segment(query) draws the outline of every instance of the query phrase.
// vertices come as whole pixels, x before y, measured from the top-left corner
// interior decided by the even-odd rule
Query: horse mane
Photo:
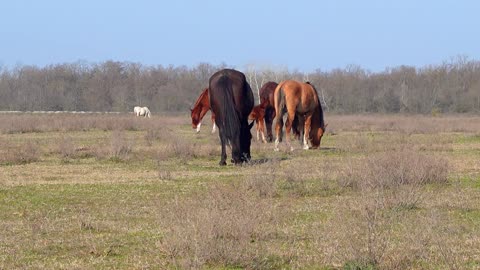
[[[323,110],[321,104],[320,98],[319,97],[318,92],[314,85],[308,81],[305,83],[309,85],[312,87],[317,98],[318,105],[317,108],[319,109],[315,109],[314,114],[316,113],[319,121],[320,126],[324,131],[325,127],[324,117]]]
[[[207,94],[208,96],[208,88],[205,88],[196,101],[193,107],[193,111],[198,106],[205,97]]]

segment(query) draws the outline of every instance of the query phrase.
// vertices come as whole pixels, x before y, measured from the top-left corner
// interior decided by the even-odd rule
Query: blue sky
[[[202,62],[217,64],[223,63],[241,69],[251,63],[259,66],[284,67],[301,71],[328,70],[354,64],[375,72],[401,65],[410,65],[420,67],[431,64],[439,64],[456,56],[463,55],[476,60],[480,59],[480,22],[479,18],[480,1],[427,0],[379,1],[368,0],[358,1],[335,0],[327,1],[300,0],[290,1],[249,1],[206,0],[190,1],[155,1],[139,0],[133,1],[107,0],[57,1],[51,0],[35,1],[16,0],[12,1],[2,1],[0,11],[0,66],[12,67],[18,64],[39,66],[83,60],[96,63],[108,60],[137,62],[147,65],[178,65],[194,66]]]

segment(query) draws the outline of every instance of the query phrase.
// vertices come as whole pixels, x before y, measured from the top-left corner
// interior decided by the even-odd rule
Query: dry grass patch
[[[445,159],[408,150],[397,152],[389,152],[372,154],[368,156],[355,159],[350,159],[338,179],[339,185],[351,189],[353,193],[345,194],[342,200],[333,209],[335,214],[325,226],[323,233],[314,237],[321,250],[327,250],[336,242],[338,253],[320,257],[327,262],[335,265],[342,264],[345,269],[393,269],[413,267],[416,263],[429,259],[429,254],[425,250],[433,245],[430,240],[434,233],[426,233],[414,226],[427,226],[427,221],[423,220],[419,223],[423,215],[417,214],[425,200],[424,186],[428,184],[446,184],[449,170],[448,164]],[[404,252],[399,257],[399,252]],[[326,235],[327,230],[330,234]]]
[[[42,151],[38,143],[33,141],[29,142],[22,143],[17,145],[13,143],[6,140],[0,140],[0,165],[11,165],[26,164],[37,161],[39,160],[42,153]]]
[[[390,152],[375,154],[356,160],[351,159],[343,172],[343,176],[339,180],[339,184],[344,187],[350,187],[363,193],[373,191],[387,195],[384,199],[384,203],[390,206],[412,208],[416,207],[421,200],[421,187],[427,184],[443,184],[447,182],[448,170],[448,163],[446,159],[420,153],[408,150],[404,150],[399,152]]]
[[[155,115],[150,118],[136,117],[132,114],[127,113],[114,115],[110,114],[73,114],[62,113],[58,114],[20,114],[8,115],[0,114],[0,133],[10,134],[15,133],[47,132],[60,131],[68,132],[75,131],[103,130],[107,131],[118,130],[145,130],[154,129],[159,130],[168,126],[177,126],[183,123],[187,123],[184,117]]]
[[[360,132],[371,131],[389,131],[397,133],[403,133],[410,134],[414,133],[421,134],[433,134],[443,132],[457,132],[476,133],[480,128],[480,117],[477,115],[449,115],[438,117],[434,117],[423,115],[378,115],[367,114],[363,115],[327,115],[326,118],[329,125],[326,133],[336,133],[346,131],[356,131]]]
[[[192,133],[188,117],[169,117],[135,118],[130,115],[87,115],[75,117],[57,115],[28,118],[14,117],[36,133],[0,135],[0,159],[11,160],[7,163],[0,162],[0,230],[5,232],[0,250],[0,269],[30,268],[201,269],[319,269],[475,269],[479,267],[480,243],[478,136],[473,134],[439,133],[455,128],[452,124],[465,130],[475,125],[468,116],[463,123],[455,123],[448,117],[417,119],[412,116],[353,116],[345,123],[346,116],[328,116],[329,127],[336,128],[337,135],[324,137],[322,149],[315,151],[273,152],[273,144],[252,143],[252,162],[244,166],[217,167],[220,150],[218,134]],[[23,164],[3,154],[20,152],[30,142],[38,162]],[[8,131],[4,120],[0,116],[0,132]],[[20,132],[24,128],[12,122],[13,128]],[[71,129],[79,132],[54,131]],[[420,125],[430,125],[422,130]]]
[[[217,184],[203,192],[184,198],[178,198],[160,208],[159,222],[166,231],[160,246],[162,252],[173,267],[179,267],[183,269],[198,269],[210,266],[235,267],[254,269],[272,269],[280,266],[285,262],[280,257],[278,261],[268,259],[269,255],[266,250],[264,241],[276,225],[275,205],[271,201],[262,199],[254,193],[232,184],[223,185]]]
[[[111,159],[122,160],[124,161],[129,159],[132,152],[133,146],[133,140],[129,139],[124,132],[116,130],[112,132],[112,133],[110,141],[110,157]]]

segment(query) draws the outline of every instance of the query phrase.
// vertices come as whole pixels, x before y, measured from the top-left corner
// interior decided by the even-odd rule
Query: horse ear
[[[253,121],[248,125],[249,129],[251,129],[253,127],[254,121]]]

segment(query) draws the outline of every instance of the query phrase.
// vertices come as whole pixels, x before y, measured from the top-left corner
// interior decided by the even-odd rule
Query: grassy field
[[[188,116],[154,116],[148,119],[124,115],[0,115],[0,269],[348,269],[480,269],[480,116],[349,116],[325,115],[329,127],[319,150],[303,151],[300,145],[291,153],[283,143],[280,152],[273,152],[273,144],[252,143],[252,163],[247,165],[219,167],[220,149],[218,134],[210,134],[210,121],[205,121],[199,135],[192,130]]]

